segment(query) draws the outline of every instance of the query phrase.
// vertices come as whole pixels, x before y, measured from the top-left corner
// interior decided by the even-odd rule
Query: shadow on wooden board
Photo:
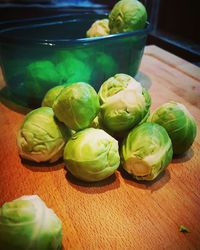
[[[81,192],[87,193],[90,194],[101,193],[109,191],[120,187],[119,173],[117,171],[109,177],[103,180],[95,182],[87,182],[79,180],[72,175],[69,171],[67,171],[66,176],[66,178],[69,184],[74,188]]]

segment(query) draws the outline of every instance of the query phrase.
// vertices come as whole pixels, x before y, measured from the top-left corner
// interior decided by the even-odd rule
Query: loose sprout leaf
[[[188,228],[182,225],[180,225],[179,231],[185,233],[189,233],[190,231]]]

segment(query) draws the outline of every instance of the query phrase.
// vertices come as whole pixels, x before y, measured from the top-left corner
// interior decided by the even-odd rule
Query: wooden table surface
[[[133,180],[122,172],[118,171],[108,179],[94,184],[81,183],[68,174],[62,162],[55,164],[47,169],[44,164],[36,168],[20,160],[17,151],[16,142],[16,133],[23,119],[26,110],[3,100],[0,106],[0,126],[1,130],[0,139],[0,205],[11,200],[23,195],[37,194],[53,209],[63,222],[63,249],[70,249],[148,249],[152,250],[165,249],[200,249],[200,136],[199,132],[192,147],[183,157],[174,159],[162,176],[152,183],[140,183]],[[152,97],[152,110],[159,105],[170,100],[175,100],[184,104],[196,119],[198,127],[200,123],[200,69],[189,63],[155,46],[146,47],[139,73],[137,77],[149,90]],[[190,229],[190,233],[179,233],[179,225],[184,225]]]

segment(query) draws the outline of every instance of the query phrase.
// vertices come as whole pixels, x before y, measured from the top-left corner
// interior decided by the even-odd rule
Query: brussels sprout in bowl
[[[30,93],[34,96],[44,96],[44,95],[48,89],[60,84],[61,83],[61,79],[59,74],[56,70],[54,63],[49,60],[39,60],[41,61],[36,61],[31,63],[27,65],[25,75],[24,88],[28,90],[26,91]]]
[[[88,55],[83,52],[79,51],[73,51],[73,52],[66,50],[61,50],[56,53],[55,58],[56,71],[57,71],[63,82],[68,84],[80,81],[80,80],[83,82],[87,82],[91,79],[92,69],[85,61],[86,58],[87,60],[87,56]]]
[[[0,52],[1,60],[5,81],[10,90],[19,100],[24,102],[24,105],[32,107],[38,107],[47,91],[53,87],[65,83],[72,83],[77,81],[84,82],[88,82],[98,91],[103,81],[119,72],[133,76],[137,73],[143,53],[144,48],[147,36],[150,30],[150,26],[147,22],[144,28],[136,31],[91,38],[86,38],[86,32],[96,20],[107,19],[109,14],[86,13],[80,14],[69,15],[58,21],[49,19],[45,22],[35,24],[30,21],[22,26],[14,27],[0,31]],[[106,56],[100,62],[97,55],[104,55]]]
[[[122,0],[118,2],[117,2],[109,15],[109,22],[110,32],[112,33],[116,33],[127,32],[142,29],[144,28],[147,20],[147,12],[145,7],[140,1],[136,0]]]
[[[98,20],[94,22],[90,28],[86,33],[87,38],[88,37],[91,37],[106,36],[110,34],[109,24],[109,20],[107,19],[101,19],[103,20]]]

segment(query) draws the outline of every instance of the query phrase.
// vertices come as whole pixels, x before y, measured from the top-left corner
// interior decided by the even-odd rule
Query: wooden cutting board
[[[47,164],[43,164],[37,167],[21,161],[18,155],[16,145],[16,134],[27,110],[3,99],[0,105],[0,126],[1,130],[0,139],[0,205],[11,200],[23,195],[37,194],[55,211],[62,221],[63,225],[63,249],[146,249],[150,250],[167,249],[200,249],[200,136],[199,132],[192,147],[183,157],[174,159],[165,172],[156,181],[149,183],[140,183],[133,180],[124,173],[119,171],[106,180],[95,184],[88,184],[77,181],[65,170],[62,162],[50,166],[46,169]],[[162,103],[173,100],[183,103],[194,116],[199,127],[200,121],[200,69],[193,65],[155,46],[146,47],[139,73],[137,77],[149,90],[152,97],[152,110]],[[187,226],[191,232],[186,234],[179,232],[179,225]]]

